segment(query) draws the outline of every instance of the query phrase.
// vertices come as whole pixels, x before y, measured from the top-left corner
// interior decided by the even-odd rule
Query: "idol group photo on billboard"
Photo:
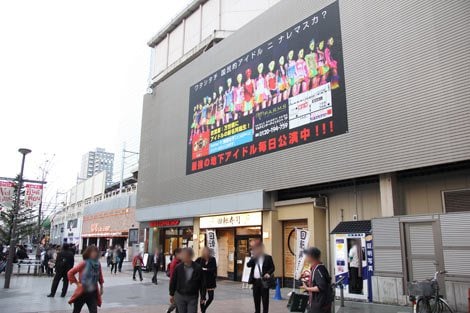
[[[340,88],[340,77],[338,76],[337,61],[334,55],[334,36],[317,42],[313,39],[298,51],[290,50],[286,56],[282,55],[278,58],[269,62],[266,67],[264,63],[259,63],[255,69],[247,68],[234,76],[236,81],[231,77],[226,78],[226,86],[218,86],[212,93],[203,97],[200,103],[193,107],[193,116],[192,129],[190,138],[199,133],[214,129],[237,119],[241,116],[246,116],[304,92],[329,82],[332,90]]]

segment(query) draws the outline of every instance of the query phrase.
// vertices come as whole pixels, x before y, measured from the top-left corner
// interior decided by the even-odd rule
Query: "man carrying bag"
[[[247,267],[251,268],[249,279],[249,283],[253,285],[253,296],[255,308],[255,313],[261,313],[261,301],[263,305],[263,313],[268,313],[269,309],[269,289],[273,288],[274,280],[273,274],[275,270],[275,268],[272,257],[264,253],[264,245],[260,242],[254,245],[252,249],[252,257],[247,264]]]

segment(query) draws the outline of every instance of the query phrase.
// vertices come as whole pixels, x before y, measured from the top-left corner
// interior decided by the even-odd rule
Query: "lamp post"
[[[20,202],[21,192],[23,181],[23,175],[26,155],[31,153],[31,149],[21,148],[18,151],[22,154],[22,158],[21,169],[18,181],[17,192],[13,210],[13,215],[12,220],[10,244],[9,251],[6,268],[5,277],[4,288],[7,289],[10,287],[10,282],[13,269],[13,262],[15,254],[16,243],[16,239],[17,215],[19,210]]]

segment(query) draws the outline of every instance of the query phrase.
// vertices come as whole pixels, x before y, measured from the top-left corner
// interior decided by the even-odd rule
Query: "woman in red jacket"
[[[98,305],[100,307],[102,302],[103,286],[104,281],[99,258],[100,254],[96,246],[93,245],[88,247],[83,254],[83,261],[67,272],[69,283],[78,285],[68,304],[74,304],[73,313],[80,313],[83,306],[86,303],[90,313],[96,313]],[[77,281],[76,274],[79,273],[79,278]]]

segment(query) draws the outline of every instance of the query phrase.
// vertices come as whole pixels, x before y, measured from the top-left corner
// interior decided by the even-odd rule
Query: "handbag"
[[[293,292],[292,292],[288,301],[287,307],[289,310],[289,312],[305,312],[309,299],[309,295],[304,293],[305,294],[301,294]]]
[[[275,279],[273,275],[270,275],[269,278],[265,278],[264,275],[261,279],[261,281],[263,288],[268,289],[272,289],[276,288],[276,283]],[[260,266],[261,265],[257,264],[259,271],[260,275],[262,275],[262,271]]]

